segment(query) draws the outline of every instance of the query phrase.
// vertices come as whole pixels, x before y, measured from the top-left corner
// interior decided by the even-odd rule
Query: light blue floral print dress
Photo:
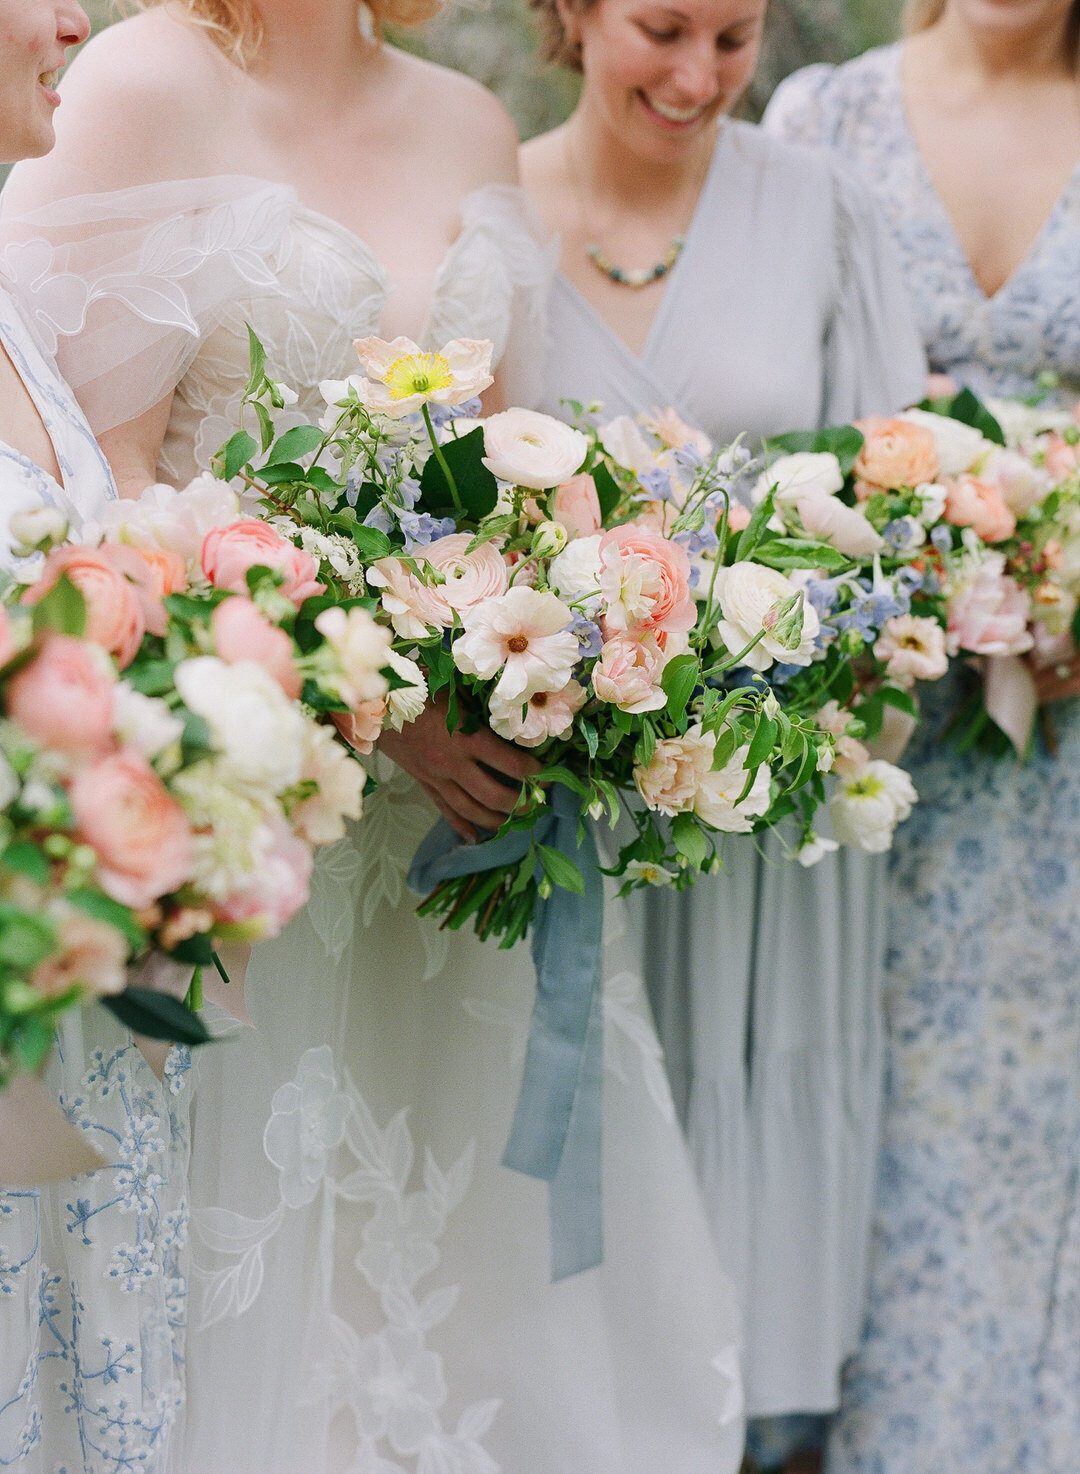
[[[906,758],[921,796],[913,818],[899,830],[891,861],[889,953],[886,983],[888,1083],[869,1314],[862,1348],[850,1365],[829,1451],[829,1474],[1069,1474],[1080,1470],[1080,714],[1074,702],[1052,708],[1059,752],[1042,747],[1030,765],[953,751],[936,740],[959,699],[957,683],[946,681],[924,694],[925,723]],[[767,123],[789,138],[830,145],[871,184],[895,234],[932,366],[982,394],[1027,395],[1045,368],[1059,375],[1064,403],[1074,399],[1080,382],[1080,163],[1026,257],[994,297],[980,291],[906,122],[900,82],[900,46],[877,49],[838,69],[817,66],[795,75],[776,92]]]
[[[160,1081],[125,1029],[103,1009],[91,1008],[66,1019],[46,1075],[48,1091],[105,1165],[46,1188],[0,1191],[0,1469],[26,1474],[157,1474],[166,1468],[172,1429],[182,1402],[186,1287],[188,1050],[172,1050]],[[43,503],[59,507],[76,527],[116,494],[109,466],[72,394],[36,342],[19,307],[0,282],[0,342],[26,387],[54,447],[63,484],[0,441],[0,562],[8,558],[7,521],[11,512]]]

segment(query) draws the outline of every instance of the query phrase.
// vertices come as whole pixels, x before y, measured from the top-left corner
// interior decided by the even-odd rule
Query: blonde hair
[[[245,67],[258,51],[263,37],[263,23],[256,0],[171,0],[184,10],[192,23],[206,30],[225,55],[238,66]],[[419,25],[430,19],[442,8],[443,0],[357,0],[370,10],[376,32],[381,34],[384,25],[407,27]],[[142,10],[169,0],[119,0],[121,10],[129,3]]]
[[[903,15],[903,27],[905,34],[912,35],[927,29],[937,23],[945,12],[948,0],[907,0]],[[1069,20],[1069,25],[1076,69],[1080,72],[1080,0],[1074,0]]]
[[[581,71],[581,47],[578,39],[570,34],[559,12],[556,0],[528,0],[529,8],[536,13],[541,31],[541,52],[545,61],[562,65],[576,71]],[[590,9],[597,0],[570,0],[569,8],[575,13],[580,14]]]

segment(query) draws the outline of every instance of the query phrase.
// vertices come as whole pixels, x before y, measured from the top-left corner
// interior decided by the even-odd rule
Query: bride
[[[418,921],[404,878],[413,851],[440,808],[466,837],[507,810],[530,758],[487,733],[448,738],[442,712],[431,709],[377,758],[379,784],[355,833],[321,860],[309,906],[279,940],[257,949],[246,984],[253,1029],[217,1016],[226,1038],[199,1062],[192,1135],[191,1294],[186,1298],[188,1405],[182,1450],[159,1468],[201,1474],[582,1474],[730,1474],[740,1461],[741,1407],[731,1290],[716,1265],[637,977],[619,961],[619,909],[611,908],[605,977],[604,1265],[552,1285],[545,1186],[500,1166],[518,1092],[535,982],[525,950],[503,953]],[[525,402],[537,393],[546,260],[514,183],[514,132],[503,110],[477,85],[380,43],[379,24],[422,19],[432,0],[383,0],[371,9],[343,0],[173,0],[108,30],[80,55],[67,84],[59,146],[53,159],[16,172],[6,204],[10,251],[40,334],[52,338],[127,493],[156,480],[186,483],[234,430],[247,370],[247,322],[267,345],[272,372],[298,391],[297,417],[319,415],[319,382],[350,372],[354,337],[405,333],[434,348],[456,335],[494,340],[502,402]]]

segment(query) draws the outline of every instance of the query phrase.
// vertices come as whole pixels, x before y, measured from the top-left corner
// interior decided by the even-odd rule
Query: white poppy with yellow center
[[[354,380],[360,399],[369,412],[400,418],[419,410],[428,402],[450,408],[462,404],[483,392],[494,381],[490,372],[493,344],[488,340],[453,339],[438,352],[426,351],[410,339],[401,336],[389,342],[375,336],[356,341],[355,347],[367,380]]]

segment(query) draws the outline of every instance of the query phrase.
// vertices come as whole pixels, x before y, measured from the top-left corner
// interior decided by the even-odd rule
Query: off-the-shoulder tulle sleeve
[[[837,259],[837,305],[826,344],[826,423],[842,423],[867,414],[890,413],[920,400],[925,392],[927,369],[924,351],[889,230],[867,188],[837,166],[835,172]]]
[[[232,176],[170,182],[66,199],[19,218],[4,218],[0,226],[0,273],[22,304],[37,339],[75,391],[97,435],[138,417],[176,388],[206,336],[231,301],[279,292],[274,260],[295,207],[295,194],[285,186]]]
[[[557,260],[557,244],[546,234],[524,192],[516,186],[492,185],[470,194],[462,204],[463,230],[439,272],[427,334],[432,342],[444,342],[456,336],[492,339],[500,387],[508,403],[532,407],[542,399],[546,343],[547,299]]]
[[[782,81],[773,94],[762,121],[767,131],[789,142],[817,145],[832,143],[828,102],[830,87],[837,69],[830,64],[818,63],[799,70]]]

